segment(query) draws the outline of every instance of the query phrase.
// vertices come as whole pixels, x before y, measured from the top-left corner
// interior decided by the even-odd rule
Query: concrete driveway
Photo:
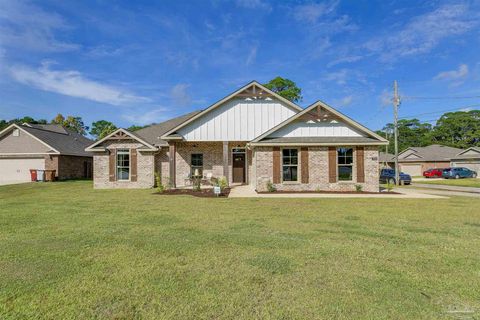
[[[460,192],[479,193],[480,195],[480,188],[472,187],[452,186],[448,185],[432,184],[423,184],[414,182],[412,185],[414,187],[423,188],[436,189],[441,190],[456,191]]]

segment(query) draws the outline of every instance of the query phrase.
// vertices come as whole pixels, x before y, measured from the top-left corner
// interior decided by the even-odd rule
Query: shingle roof
[[[478,152],[478,154],[458,154],[454,157],[452,157],[452,160],[469,159],[480,159],[480,147],[472,147],[459,152],[462,153],[468,150],[472,150]]]
[[[427,161],[449,161],[453,157],[455,157],[458,153],[462,151],[462,149],[435,144],[424,147],[413,147],[409,148],[401,153],[400,152],[399,158],[399,162],[407,162],[412,161],[410,162]],[[416,155],[420,157],[415,159],[402,159],[402,154],[409,151],[411,151]]]
[[[169,144],[165,141],[160,139],[163,134],[167,132],[201,112],[202,111],[196,111],[171,119],[161,123],[155,124],[139,130],[133,132],[133,134],[139,136],[147,142],[155,146],[165,146]]]
[[[85,148],[92,143],[92,141],[78,133],[69,130],[60,125],[55,125],[51,124],[47,125],[38,125],[27,124],[19,126],[24,130],[44,142],[64,155],[87,156],[91,157],[92,155],[84,151]]]
[[[395,155],[388,153],[383,152],[379,152],[379,162],[394,162]]]
[[[315,143],[322,144],[352,144],[367,143],[365,144],[372,143],[376,143],[380,142],[376,139],[364,137],[281,137],[277,138],[265,138],[258,142],[263,144],[265,143],[272,144],[289,143],[308,144],[312,143],[317,144]]]

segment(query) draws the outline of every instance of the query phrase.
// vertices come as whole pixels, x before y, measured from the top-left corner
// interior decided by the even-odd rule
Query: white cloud
[[[334,72],[327,73],[325,76],[325,80],[330,81],[332,81],[339,85],[345,85],[347,81],[348,71],[345,69],[344,69]]]
[[[320,17],[327,15],[333,12],[336,8],[338,4],[338,0],[333,2],[314,3],[299,5],[295,7],[293,12],[294,18],[298,21],[302,21],[310,23],[316,23]]]
[[[452,80],[456,81],[461,80],[466,78],[469,72],[468,66],[465,64],[461,64],[457,70],[454,70],[441,72],[436,76],[433,78],[436,80]]]
[[[128,121],[133,124],[140,125],[147,125],[164,121],[169,118],[167,113],[168,109],[161,107],[153,110],[147,111],[139,111],[137,110],[131,113],[125,114],[122,115],[122,118]]]
[[[343,97],[340,101],[340,105],[342,106],[346,106],[350,105],[353,101],[353,97],[354,96],[351,95]]]
[[[186,107],[190,105],[192,101],[191,97],[187,90],[189,88],[189,84],[177,84],[172,88],[171,93],[171,97],[175,105],[179,107]]]
[[[123,53],[125,49],[119,48],[115,48],[104,45],[99,45],[101,46],[96,46],[89,49],[86,55],[93,58],[97,58],[110,57],[117,56]]]
[[[332,61],[327,64],[327,67],[331,67],[339,64],[356,62],[357,61],[361,60],[363,57],[359,55],[351,55],[353,56],[348,56],[336,59]]]
[[[150,99],[131,94],[121,89],[94,81],[85,78],[80,72],[72,70],[63,71],[53,70],[50,69],[50,63],[44,62],[41,67],[35,69],[25,66],[18,65],[10,68],[10,74],[16,81],[45,91],[53,92],[68,96],[86,99],[98,102],[116,105],[123,105],[138,102],[146,102]]]
[[[256,45],[251,48],[245,63],[248,66],[252,64],[255,60],[257,55],[257,51],[258,47]]]
[[[272,9],[271,5],[268,2],[260,0],[236,0],[236,6],[241,7],[249,9],[262,9],[267,11],[271,11]]]
[[[473,10],[469,10],[469,6],[465,4],[451,4],[444,5],[430,12],[414,17],[399,31],[393,32],[386,36],[373,39],[367,42],[364,46],[367,50],[380,54],[382,61],[391,61],[403,56],[407,56],[419,54],[428,53],[443,40],[450,37],[462,34],[472,29],[479,24],[478,14]]]
[[[0,42],[3,46],[48,52],[68,51],[78,49],[80,45],[73,43],[57,39],[55,33],[58,31],[63,31],[70,28],[60,15],[50,12],[46,12],[38,7],[19,0],[11,1],[0,1]]]

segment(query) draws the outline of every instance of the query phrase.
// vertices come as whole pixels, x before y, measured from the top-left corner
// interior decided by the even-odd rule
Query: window
[[[20,133],[19,129],[14,129],[12,135],[15,137],[19,137]]]
[[[194,176],[203,176],[203,154],[192,154],[191,157],[191,175]]]
[[[298,163],[298,150],[296,149],[283,149],[282,152],[282,171],[283,181],[297,181]]]
[[[117,152],[117,180],[129,180],[130,176],[130,153],[128,149],[118,149]]]
[[[337,151],[338,174],[338,180],[341,181],[351,181],[352,179],[353,167],[353,149],[351,148],[338,148]]]

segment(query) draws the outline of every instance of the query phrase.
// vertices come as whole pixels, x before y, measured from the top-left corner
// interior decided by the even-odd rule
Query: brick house
[[[410,147],[398,154],[398,159],[400,171],[407,173],[413,176],[421,176],[425,170],[433,168],[445,168],[450,166],[451,159],[461,152],[462,149],[441,145],[436,144],[423,147]]]
[[[69,130],[59,125],[51,124],[25,124],[19,125],[14,123],[0,132],[0,183],[4,184],[30,181],[30,169],[45,170],[56,170],[56,179],[92,178],[92,169],[93,159],[92,155],[84,150],[93,141],[77,133]]]
[[[379,191],[378,147],[388,143],[385,139],[324,103],[319,101],[304,109],[266,88],[257,82],[253,81],[207,108],[134,132],[120,129],[85,149],[94,154],[94,188],[149,188],[153,186],[155,173],[160,175],[164,184],[178,188],[191,186],[192,177],[199,176],[207,185],[211,178],[224,176],[232,184],[248,184],[260,191],[265,191],[269,182],[279,190],[331,190],[346,191],[355,190],[355,185],[361,185],[365,191]]]

